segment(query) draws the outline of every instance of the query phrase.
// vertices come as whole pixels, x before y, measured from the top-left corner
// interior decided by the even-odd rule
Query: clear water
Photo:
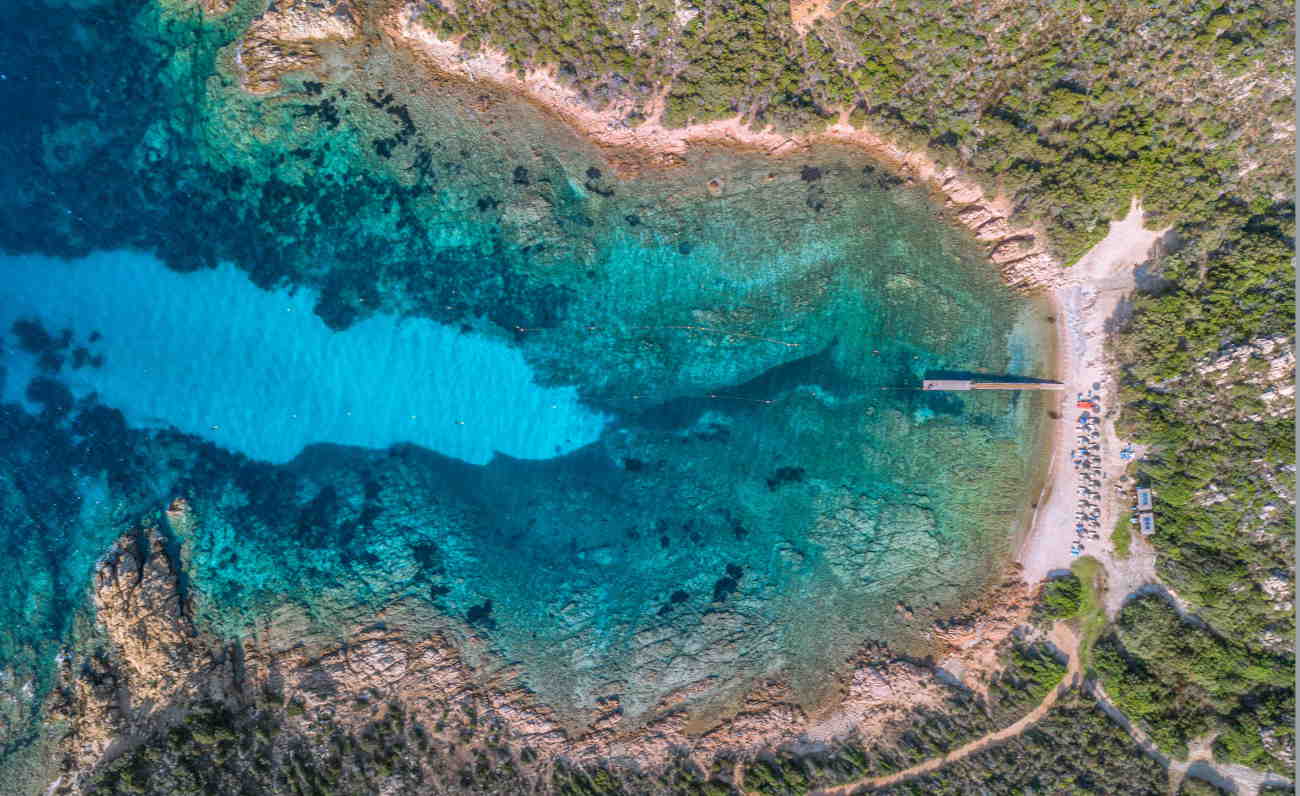
[[[433,628],[462,641],[476,635],[550,705],[575,716],[611,694],[634,716],[685,687],[710,704],[727,702],[760,677],[789,677],[810,701],[830,690],[837,665],[872,638],[925,653],[897,624],[895,605],[948,606],[980,589],[1002,561],[1029,498],[1042,408],[1033,394],[927,394],[916,389],[927,371],[947,369],[1046,377],[1042,311],[1004,289],[971,242],[940,221],[924,197],[886,178],[858,153],[831,148],[783,160],[713,149],[692,150],[683,166],[619,180],[606,156],[527,105],[449,82],[431,87],[399,52],[367,50],[363,66],[292,84],[276,99],[249,98],[219,66],[233,31],[159,6],[107,0],[74,15],[21,8],[4,12],[0,101],[28,111],[1,123],[0,316],[4,335],[4,404],[0,406],[0,547],[26,577],[0,582],[0,664],[22,678],[45,679],[84,602],[92,564],[114,540],[183,495],[201,520],[174,542],[186,560],[201,622],[232,637],[290,614],[307,616],[312,633],[343,633],[399,602],[423,607]],[[34,317],[49,336],[27,351],[13,321]],[[715,176],[726,178],[721,197],[704,189]]]
[[[70,360],[64,382],[78,399],[93,393],[105,404],[121,410],[132,427],[172,427],[259,460],[284,464],[313,442],[379,448],[406,442],[479,465],[498,453],[522,459],[551,458],[597,440],[607,418],[580,405],[573,388],[539,388],[519,351],[502,342],[421,319],[378,314],[336,334],[312,312],[316,299],[311,290],[260,290],[232,266],[187,275],[169,271],[153,256],[114,251],[71,262],[36,256],[7,257],[0,261],[0,329],[30,317],[57,334],[69,332],[87,360],[81,368]],[[25,402],[25,386],[40,372],[38,358],[14,339],[4,400]]]

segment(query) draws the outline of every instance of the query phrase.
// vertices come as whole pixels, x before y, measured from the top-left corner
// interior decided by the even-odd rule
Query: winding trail
[[[1162,752],[1145,733],[1115,706],[1099,683],[1083,681],[1079,655],[1079,637],[1066,622],[1056,622],[1048,639],[1070,658],[1061,682],[1036,706],[1016,722],[972,741],[939,757],[933,757],[907,769],[882,776],[867,776],[839,786],[810,792],[810,796],[848,796],[861,792],[863,788],[884,788],[927,774],[1021,734],[1048,714],[1062,694],[1080,684],[1113,721],[1121,726],[1144,753],[1163,766],[1169,774],[1169,793],[1176,793],[1189,774],[1240,796],[1256,796],[1261,787],[1277,784],[1287,787],[1292,781],[1283,776],[1231,763],[1216,763],[1210,750],[1214,736],[1197,739],[1187,760],[1174,760]]]
[[[932,772],[946,765],[978,753],[999,742],[1016,736],[1041,719],[1055,704],[1060,696],[1078,683],[1081,674],[1077,635],[1063,622],[1058,621],[1054,626],[1049,637],[1052,643],[1068,656],[1067,670],[1060,684],[1049,692],[1037,706],[1013,724],[983,736],[939,757],[932,758],[907,769],[884,776],[864,778],[836,787],[812,791],[813,796],[848,796],[861,788],[874,788],[885,787]]]
[[[985,735],[945,754],[889,775],[862,778],[839,786],[811,791],[809,796],[849,796],[869,788],[883,788],[936,771],[947,765],[978,753],[997,743],[1017,736],[1044,717],[1066,691],[1079,685],[1096,700],[1100,708],[1123,729],[1143,752],[1166,768],[1171,796],[1178,793],[1185,778],[1190,775],[1209,782],[1240,796],[1256,796],[1265,785],[1291,785],[1292,781],[1279,775],[1231,763],[1215,763],[1211,751],[1213,736],[1197,739],[1191,748],[1188,760],[1175,760],[1162,753],[1150,738],[1113,704],[1099,682],[1082,679],[1078,634],[1066,623],[1057,621],[1050,632],[1049,640],[1068,657],[1067,670],[1060,683],[1032,710],[1011,725]]]
[[[1291,785],[1293,781],[1274,773],[1256,770],[1239,764],[1214,762],[1212,750],[1214,733],[1193,740],[1189,745],[1188,760],[1173,759],[1162,753],[1149,736],[1113,704],[1100,683],[1089,682],[1089,691],[1109,717],[1123,728],[1142,751],[1166,767],[1169,775],[1169,794],[1176,794],[1188,774],[1209,782],[1237,796],[1254,796],[1266,785]]]

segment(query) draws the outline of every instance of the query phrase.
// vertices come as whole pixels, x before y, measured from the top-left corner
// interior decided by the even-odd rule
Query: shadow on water
[[[937,415],[960,416],[965,412],[965,403],[955,394],[914,389],[904,392],[898,393],[901,403],[910,411],[924,408]]]
[[[927,370],[924,377],[927,380],[965,380],[981,382],[994,382],[1018,384],[1057,384],[1056,380],[1035,378],[1005,374],[995,374],[953,370]]]
[[[513,549],[531,528],[528,521],[560,485],[565,494],[600,496],[615,510],[623,503],[620,493],[627,486],[625,469],[612,462],[601,443],[595,442],[562,456],[541,460],[516,459],[499,453],[484,465],[472,464],[414,444],[401,443],[382,451],[328,443],[313,444],[287,465],[295,474],[325,485],[335,481],[348,472],[399,470],[417,477],[409,487],[414,493],[425,492],[431,501],[452,504],[476,519],[471,525],[486,540]]]
[[[725,406],[727,412],[750,413],[769,405],[787,393],[801,387],[817,387],[829,393],[840,396],[851,394],[861,387],[835,364],[833,353],[838,341],[833,341],[819,352],[773,367],[751,380],[732,387],[720,387],[708,395],[677,398],[636,413],[627,413],[621,419],[629,424],[652,430],[671,431],[690,427],[706,412]]]

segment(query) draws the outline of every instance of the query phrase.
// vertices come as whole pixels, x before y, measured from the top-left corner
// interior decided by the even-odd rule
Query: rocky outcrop
[[[969,604],[956,616],[934,623],[930,636],[941,644],[937,656],[941,666],[954,671],[971,690],[982,691],[987,681],[983,678],[997,668],[997,657],[1016,631],[1027,622],[1035,603],[1036,591],[1026,585],[1017,565],[995,586],[977,601]]]
[[[182,595],[177,567],[167,553],[165,541],[156,528],[147,527],[137,535],[120,539],[95,573],[94,603],[97,618],[120,662],[119,674],[124,676],[136,704],[142,707],[161,705],[176,699],[186,687],[185,674],[197,668],[196,645],[192,641],[197,634],[192,624],[188,602]]]
[[[1059,261],[1047,250],[1045,236],[1036,230],[1017,226],[1011,222],[1008,204],[1004,199],[986,197],[982,188],[951,168],[934,173],[929,180],[931,187],[942,196],[946,207],[957,221],[971,231],[976,239],[985,245],[990,259],[1007,285],[1018,291],[1029,292],[1052,288],[1062,284],[1063,273]]]
[[[1197,374],[1208,380],[1217,388],[1226,388],[1232,385],[1249,385],[1257,390],[1257,396],[1264,406],[1264,413],[1251,415],[1247,418],[1255,422],[1265,416],[1283,416],[1294,412],[1295,384],[1295,356],[1294,345],[1285,335],[1259,338],[1224,350],[1212,359],[1197,366]]]
[[[63,741],[66,756],[89,767],[129,746],[133,740],[178,718],[188,704],[203,698],[226,698],[232,679],[228,659],[215,641],[195,631],[175,560],[168,553],[166,540],[157,527],[147,525],[119,539],[95,570],[92,599],[97,619],[85,638],[62,656],[59,681],[47,711],[48,719],[68,721],[69,730]]]
[[[62,746],[61,792],[84,792],[100,770],[144,739],[181,722],[196,710],[256,711],[268,704],[289,705],[287,725],[300,738],[323,744],[337,732],[366,733],[379,715],[394,710],[442,739],[468,761],[481,743],[528,750],[536,767],[560,759],[603,765],[612,759],[634,759],[642,767],[666,766],[684,751],[697,762],[744,757],[809,738],[833,741],[850,735],[872,740],[897,730],[917,708],[941,706],[947,688],[931,667],[895,657],[886,647],[871,645],[852,661],[837,700],[815,716],[796,703],[786,683],[769,682],[751,691],[732,711],[704,726],[687,709],[691,688],[662,702],[646,722],[627,723],[617,696],[604,697],[582,727],[566,726],[518,681],[518,673],[469,640],[454,644],[447,633],[430,630],[439,620],[425,604],[396,603],[340,637],[320,638],[306,631],[308,619],[287,607],[242,641],[227,642],[196,627],[180,551],[169,549],[169,532],[147,524],[118,540],[96,569],[91,597],[96,617],[65,654],[46,716],[68,723]],[[1013,577],[995,591],[991,609],[932,627],[949,661],[973,686],[986,676],[1015,625],[1027,617],[1030,601],[1019,578]],[[191,529],[196,520],[188,504],[178,499],[166,512],[171,531]]]
[[[357,36],[360,30],[359,21],[351,4],[345,0],[329,2],[314,2],[310,0],[282,0],[253,21],[237,45],[235,61],[240,71],[241,84],[250,94],[261,95],[272,93],[279,88],[281,77],[289,73],[311,70],[320,64],[322,57],[319,47],[322,43],[348,41]]]

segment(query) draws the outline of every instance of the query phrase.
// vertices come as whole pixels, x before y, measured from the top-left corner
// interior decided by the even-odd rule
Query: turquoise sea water
[[[71,262],[36,256],[9,257],[0,262],[0,327],[10,329],[22,319],[36,319],[44,328],[71,335],[86,362],[78,368],[72,355],[64,382],[78,399],[95,392],[103,403],[121,411],[133,427],[173,427],[260,460],[284,464],[314,442],[377,448],[408,442],[475,464],[484,464],[497,453],[524,459],[552,458],[597,440],[606,418],[579,405],[573,388],[538,388],[520,353],[503,342],[422,319],[374,315],[342,332],[333,332],[313,313],[314,291],[261,291],[232,266],[187,275],[170,271],[150,255],[114,251]],[[24,388],[41,370],[39,358],[14,339],[4,399],[28,403]]]
[[[1004,290],[971,241],[939,220],[925,198],[854,152],[831,147],[783,160],[702,147],[679,166],[621,178],[605,155],[532,108],[455,82],[431,84],[397,51],[343,52],[365,67],[295,79],[273,98],[248,97],[226,69],[233,29],[148,3],[107,0],[74,15],[10,8],[0,38],[23,61],[4,64],[0,100],[26,111],[1,124],[0,300],[4,385],[0,416],[0,547],[26,577],[0,583],[0,667],[43,684],[85,601],[92,565],[114,540],[185,496],[199,521],[173,542],[185,560],[203,626],[236,637],[290,610],[308,615],[315,633],[341,634],[403,600],[436,608],[435,628],[462,642],[476,636],[562,714],[581,713],[612,694],[633,717],[686,688],[705,704],[722,704],[762,677],[789,677],[810,701],[833,687],[835,667],[871,639],[923,652],[894,609],[949,607],[994,576],[1028,500],[1041,407],[1035,395],[921,393],[925,373],[945,369],[1046,377],[1042,310]],[[704,186],[724,176],[719,197]]]

